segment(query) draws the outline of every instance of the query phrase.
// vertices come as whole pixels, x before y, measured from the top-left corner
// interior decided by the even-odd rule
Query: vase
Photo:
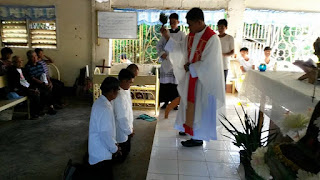
[[[245,176],[246,180],[265,180],[259,176],[254,170],[251,166],[250,159],[248,156],[247,152],[244,150],[240,150],[239,155],[240,153],[240,162],[243,166],[245,171]]]

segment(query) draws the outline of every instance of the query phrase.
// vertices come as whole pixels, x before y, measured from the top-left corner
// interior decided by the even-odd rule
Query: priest
[[[181,97],[179,109],[176,119],[175,128],[180,131],[183,131],[192,137],[190,140],[182,141],[182,145],[187,147],[200,146],[203,144],[203,140],[208,141],[217,139],[216,121],[218,113],[218,110],[222,110],[225,102],[225,86],[222,61],[222,53],[220,41],[218,36],[210,27],[205,24],[203,11],[198,8],[193,8],[187,13],[186,17],[190,32],[183,41],[177,41],[169,36],[168,31],[164,28],[161,29],[162,36],[168,41],[165,48],[169,53],[169,58],[173,66],[174,74],[178,82],[178,91]]]

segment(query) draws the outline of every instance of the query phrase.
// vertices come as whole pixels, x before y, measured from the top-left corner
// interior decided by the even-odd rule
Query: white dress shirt
[[[118,143],[122,143],[127,141],[128,139],[128,135],[130,135],[133,131],[133,117],[132,102],[131,97],[130,90],[125,90],[120,87],[120,90],[117,97],[113,102],[114,111],[116,128],[116,139]]]
[[[88,144],[89,148],[89,163],[92,165],[100,162],[104,160],[111,160],[113,153],[117,152],[118,148],[116,144],[116,130],[112,104],[110,102],[104,95],[101,95],[94,103],[92,107],[89,128],[89,140]]]

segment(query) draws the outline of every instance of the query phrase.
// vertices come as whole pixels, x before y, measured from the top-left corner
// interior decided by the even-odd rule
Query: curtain
[[[320,13],[316,13],[296,12],[286,11],[265,10],[260,10],[246,9],[244,15],[244,22],[249,24],[253,24],[256,23],[262,25],[285,25],[294,27],[298,26],[302,26],[309,25],[317,23],[320,18]]]
[[[17,21],[22,20],[26,20],[26,19],[35,21],[40,20],[54,20],[56,19],[55,12],[55,6],[22,6],[4,5],[0,5],[0,20],[15,20]]]

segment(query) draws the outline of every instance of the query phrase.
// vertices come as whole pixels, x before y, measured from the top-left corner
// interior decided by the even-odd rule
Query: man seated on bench
[[[5,75],[7,71],[7,67],[11,66],[12,64],[10,60],[11,58],[12,53],[13,55],[13,50],[12,52],[11,48],[6,47],[1,49],[0,67],[0,76]]]
[[[36,48],[35,51],[37,55],[38,59],[38,63],[39,63],[42,65],[45,72],[48,78],[50,78],[50,80],[52,83],[53,87],[52,89],[53,95],[55,102],[55,107],[58,109],[62,108],[63,103],[62,102],[62,98],[64,86],[64,83],[57,79],[55,79],[49,76],[49,70],[47,64],[48,63],[54,63],[53,59],[52,59],[44,54],[43,49],[39,48]]]
[[[27,53],[28,62],[25,67],[26,73],[26,75],[29,79],[29,81],[33,87],[35,87],[39,89],[41,97],[41,107],[43,107],[46,105],[49,105],[48,114],[53,115],[57,113],[54,109],[54,103],[52,93],[52,84],[50,80],[46,75],[44,70],[41,64],[37,62],[38,60],[36,53],[32,50],[29,50]]]
[[[20,96],[27,96],[30,100],[30,108],[31,118],[36,120],[39,116],[40,112],[40,94],[39,90],[31,87],[29,82],[28,82],[24,76],[22,69],[23,60],[18,56],[14,56],[12,59],[12,66],[10,66],[7,70],[7,75],[9,90],[10,92],[14,92],[18,94]]]

